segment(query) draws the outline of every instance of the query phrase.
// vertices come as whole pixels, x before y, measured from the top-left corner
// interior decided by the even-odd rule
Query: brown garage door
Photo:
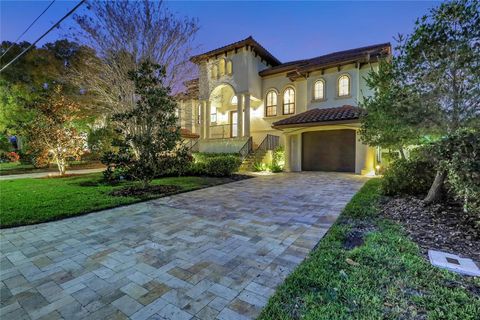
[[[325,131],[307,132],[302,134],[302,170],[309,171],[328,171],[351,172],[355,172],[355,130],[333,130],[331,131]]]

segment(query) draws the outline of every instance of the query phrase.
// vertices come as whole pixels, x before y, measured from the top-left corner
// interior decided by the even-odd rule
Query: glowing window
[[[314,87],[314,99],[317,100],[323,100],[325,97],[325,84],[324,80],[319,80],[315,82]]]
[[[266,98],[266,115],[267,117],[272,116],[276,116],[277,112],[277,93],[273,90],[272,90],[268,92]]]
[[[197,124],[201,124],[201,111],[202,107],[200,103],[197,108]]]
[[[233,105],[237,105],[238,103],[238,97],[235,95],[234,95],[231,100],[231,104]]]
[[[293,88],[288,88],[284,91],[283,98],[283,114],[294,114],[295,112],[295,92]]]
[[[340,97],[345,96],[349,96],[350,94],[350,77],[346,75],[343,75],[339,77],[338,82],[338,96]]]
[[[211,110],[210,119],[212,123],[216,123],[217,121],[217,111],[216,107],[212,106],[211,105]]]

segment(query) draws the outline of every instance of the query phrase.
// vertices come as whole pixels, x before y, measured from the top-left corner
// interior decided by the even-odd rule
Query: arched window
[[[350,77],[347,75],[343,75],[338,78],[338,86],[337,84],[338,90],[338,96],[341,97],[349,96],[350,94]]]
[[[314,100],[324,100],[325,98],[325,81],[323,80],[317,80],[314,85]]]
[[[277,114],[277,95],[276,91],[272,90],[271,90],[267,93],[266,98],[266,106],[265,113],[267,117],[272,116],[276,116]]]
[[[213,79],[217,79],[218,77],[218,68],[216,64],[214,66],[213,64],[212,71],[212,77]]]
[[[232,61],[230,60],[228,60],[226,64],[226,71],[228,75],[231,75],[233,72],[233,68]]]
[[[235,95],[234,95],[231,100],[231,104],[233,105],[237,105],[238,103],[238,97]]]
[[[226,62],[225,59],[220,59],[219,64],[219,75],[221,76],[225,75]]]
[[[295,112],[295,92],[293,88],[289,87],[290,88],[285,89],[283,96],[283,114],[294,114]]]

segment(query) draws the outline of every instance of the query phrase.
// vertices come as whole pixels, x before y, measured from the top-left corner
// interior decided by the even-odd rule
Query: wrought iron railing
[[[252,137],[249,137],[248,139],[239,151],[240,158],[242,162],[243,162],[248,155],[253,151],[253,141]]]
[[[198,152],[199,150],[199,139],[197,138],[195,139],[184,139],[182,143],[183,146],[187,148],[190,152]]]
[[[267,134],[266,136],[258,147],[255,151],[255,152],[259,151],[263,151],[274,150],[279,146],[280,142],[280,137],[275,135]]]

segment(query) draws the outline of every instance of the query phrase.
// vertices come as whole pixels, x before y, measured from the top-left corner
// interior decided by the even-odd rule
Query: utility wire
[[[57,22],[48,30],[42,35],[33,43],[28,47],[25,49],[18,55],[8,63],[0,69],[0,72],[4,71],[4,70],[34,46],[44,37],[55,28],[60,25],[60,23],[68,17],[85,2],[85,0],[81,0],[78,4],[63,17]]]
[[[50,2],[50,3],[38,17],[33,21],[21,35],[17,37],[17,38],[7,49],[0,57],[1,59],[18,41],[35,23],[53,4],[56,1],[54,0]]]

